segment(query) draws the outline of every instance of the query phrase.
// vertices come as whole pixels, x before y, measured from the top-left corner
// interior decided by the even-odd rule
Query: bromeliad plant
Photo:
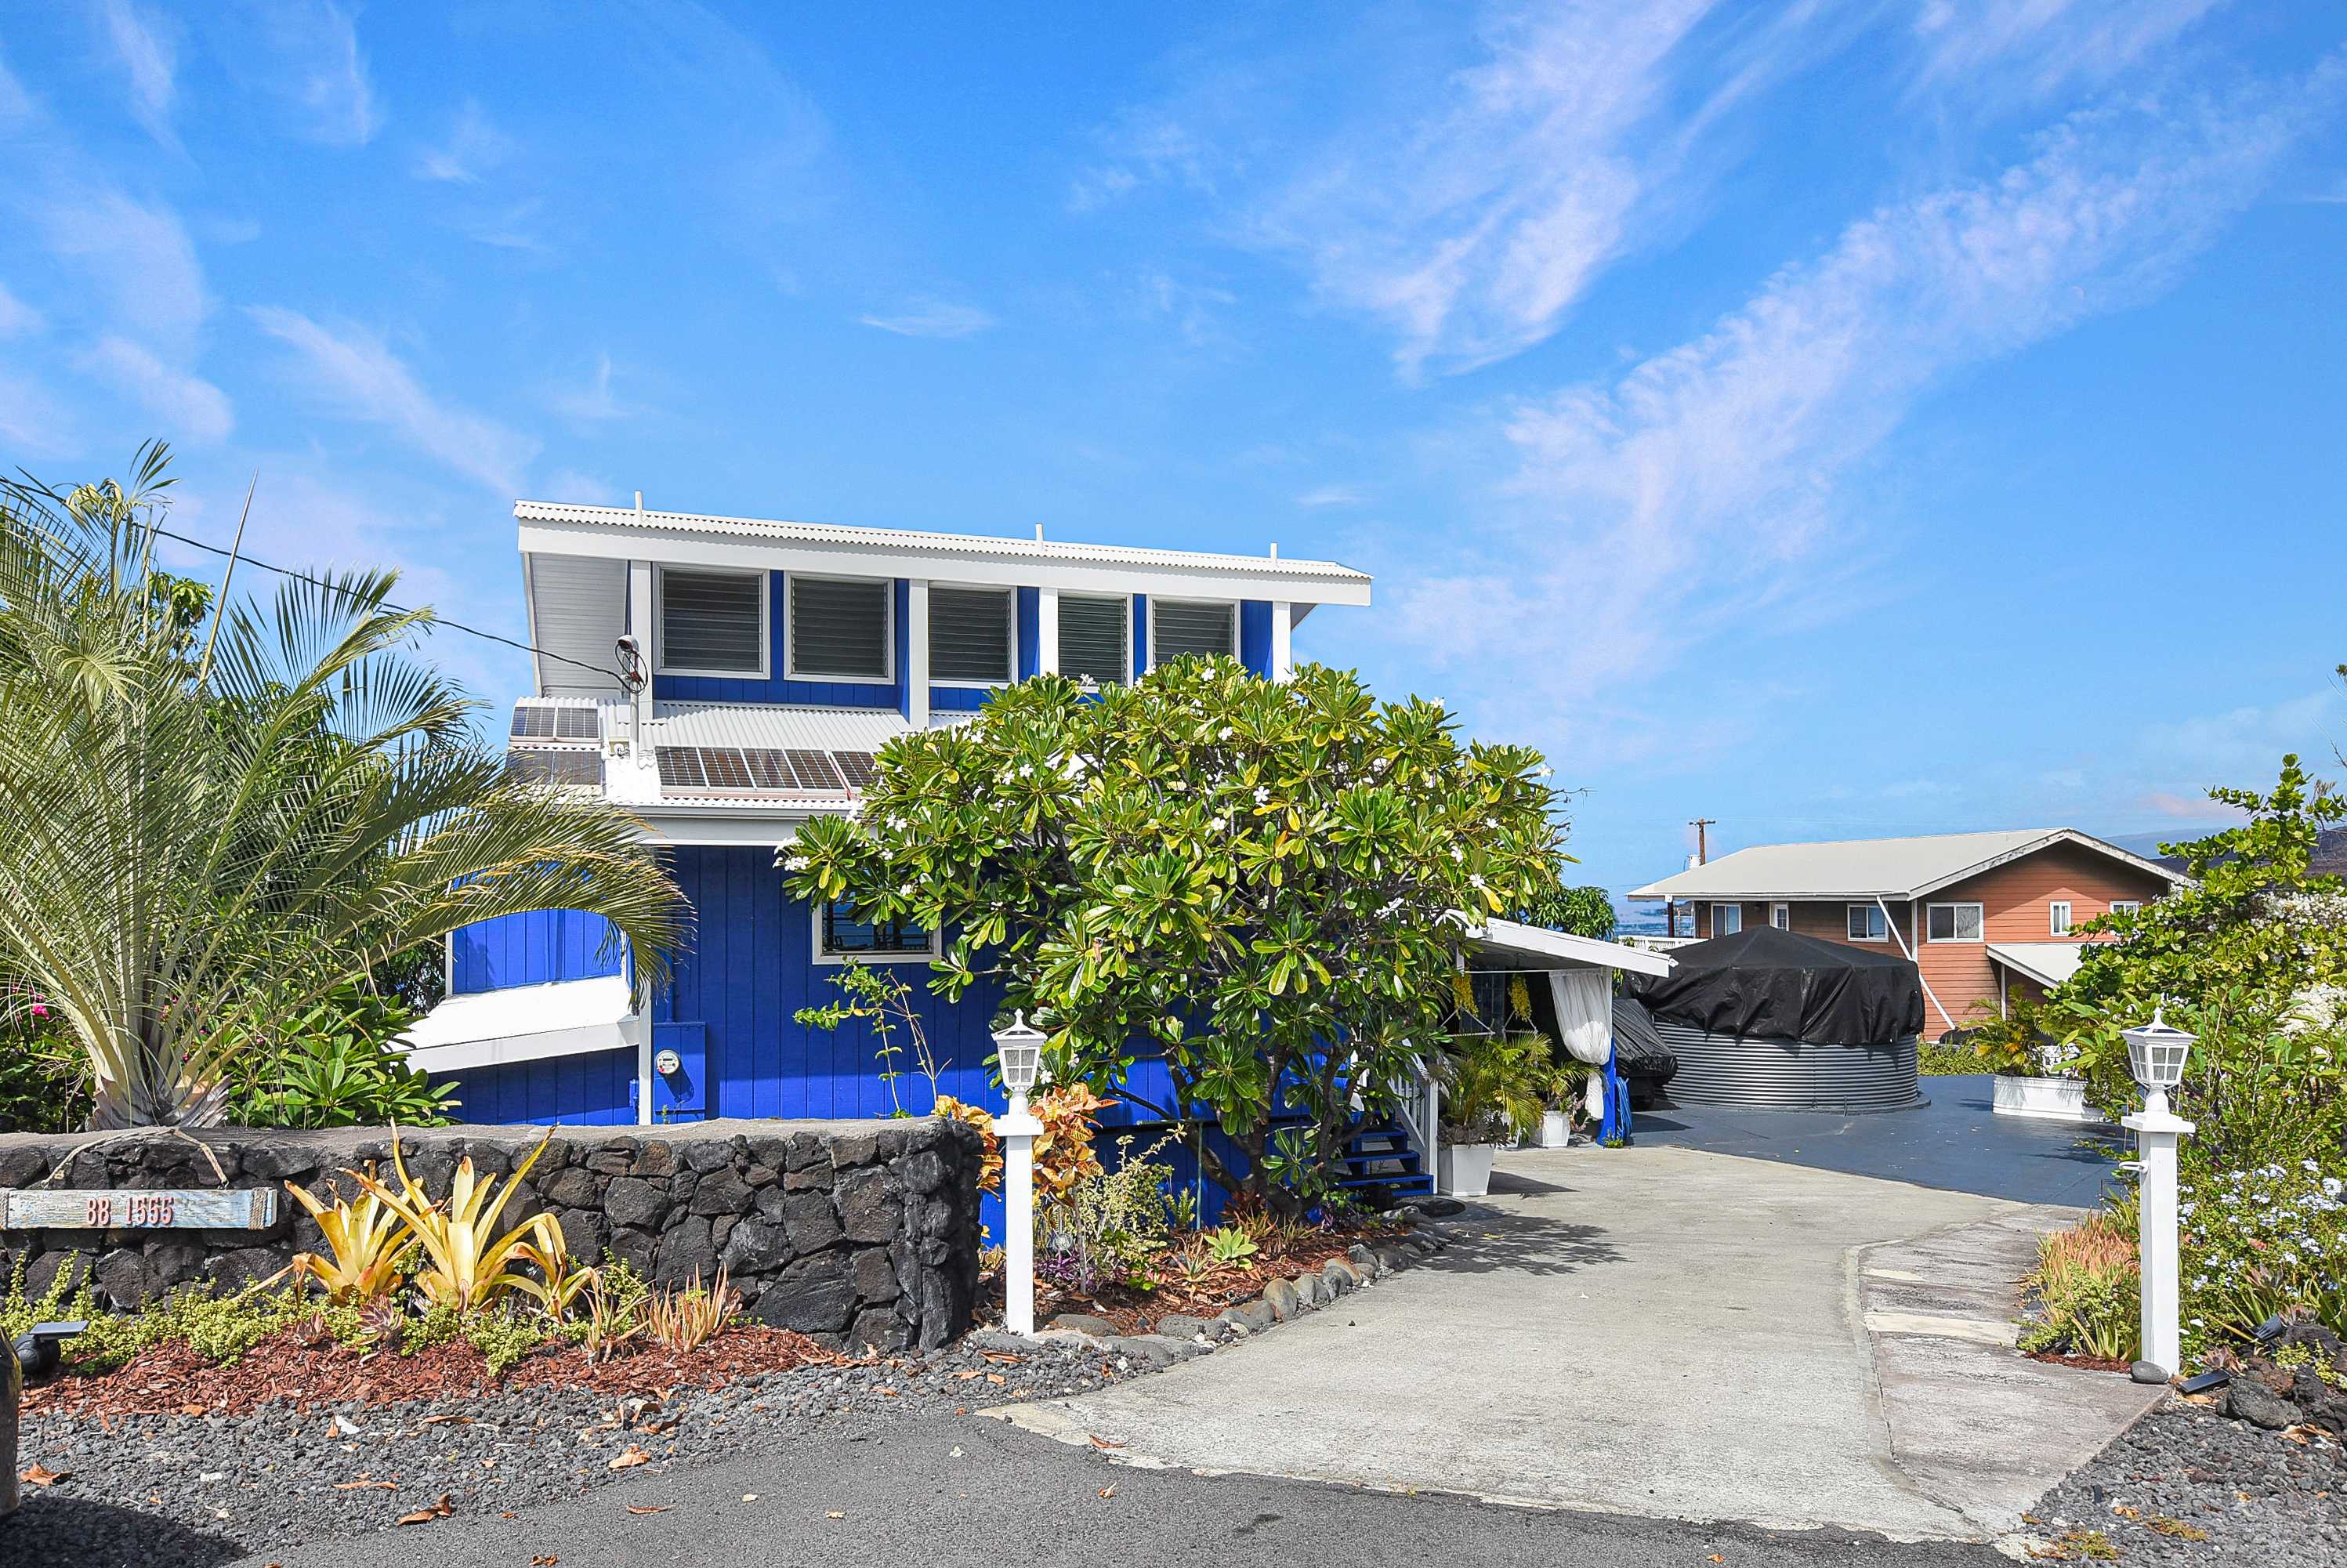
[[[953,934],[930,986],[953,999],[984,981],[1049,1032],[1051,1081],[1081,1083],[1171,1125],[1223,1188],[1298,1211],[1338,1160],[1358,1104],[1378,1112],[1418,1070],[1417,1042],[1440,1034],[1453,972],[1478,919],[1542,907],[1558,893],[1562,831],[1542,757],[1526,748],[1462,744],[1440,702],[1378,702],[1351,673],[1307,665],[1286,683],[1257,679],[1233,660],[1176,659],[1128,686],[1093,692],[1059,676],[1027,680],[996,695],[969,723],[891,741],[858,817],[810,822],[784,853],[792,893]],[[1135,1063],[1162,1055],[1167,1089],[1148,1089]]]
[[[319,1226],[332,1255],[303,1252],[294,1257],[289,1272],[297,1287],[304,1280],[315,1280],[332,1300],[363,1306],[380,1300],[391,1292],[400,1276],[414,1239],[409,1224],[374,1192],[363,1189],[357,1198],[325,1204],[295,1183],[287,1182],[286,1190],[305,1207]]]
[[[405,1223],[423,1258],[414,1284],[428,1301],[466,1314],[512,1292],[528,1295],[553,1314],[575,1290],[561,1226],[551,1214],[538,1214],[500,1235],[496,1228],[506,1204],[548,1147],[551,1128],[502,1186],[495,1176],[479,1180],[469,1155],[458,1163],[446,1203],[435,1203],[407,1170],[395,1130],[393,1152],[401,1186],[395,1190],[371,1173],[353,1173],[361,1187]],[[521,1272],[523,1264],[538,1267],[538,1278]]]

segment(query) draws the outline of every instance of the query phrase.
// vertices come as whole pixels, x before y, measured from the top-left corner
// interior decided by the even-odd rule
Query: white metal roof
[[[1541,968],[1580,965],[1600,967],[1655,976],[1666,975],[1676,962],[1666,956],[1623,945],[1493,917],[1469,927],[1469,938],[1485,951],[1523,961],[1528,968]]]
[[[2081,964],[2086,949],[2094,944],[2082,941],[2046,941],[2014,943],[1991,943],[1986,946],[1989,958],[2048,988],[2059,986],[2075,975]]]
[[[626,977],[606,977],[446,997],[403,1036],[411,1067],[432,1071],[446,1071],[630,1047],[637,1044],[641,1027]]]
[[[514,505],[524,552],[712,563],[726,560],[800,569],[856,569],[919,576],[887,567],[889,558],[927,558],[937,576],[1049,586],[1104,588],[1121,577],[1139,579],[1131,591],[1176,590],[1186,582],[1205,589],[1250,580],[1262,588],[1247,596],[1309,603],[1368,604],[1370,575],[1332,560],[1182,550],[683,513],[521,499]],[[694,539],[727,549],[671,548]]]
[[[2014,829],[1975,833],[1753,846],[1634,889],[1626,896],[1635,899],[1761,899],[1913,898],[2056,844],[2075,845],[2175,884],[2188,880],[2174,870],[2073,829]]]

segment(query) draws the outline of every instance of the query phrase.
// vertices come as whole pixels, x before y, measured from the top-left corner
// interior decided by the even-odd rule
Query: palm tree
[[[469,921],[557,907],[602,914],[633,948],[640,987],[658,985],[681,931],[682,899],[636,819],[604,804],[510,780],[470,724],[478,703],[412,652],[434,618],[388,604],[395,576],[373,572],[286,583],[267,610],[224,604],[199,648],[189,599],[152,560],[168,486],[166,448],[141,447],[130,479],[56,492],[11,482],[0,499],[0,968],[64,1019],[88,1058],[97,1087],[93,1126],[217,1122],[226,1102],[225,1061],[251,1029],[296,1016],[339,986]]]

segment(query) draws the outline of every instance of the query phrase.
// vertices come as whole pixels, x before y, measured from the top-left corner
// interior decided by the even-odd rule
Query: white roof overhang
[[[515,505],[522,553],[882,577],[917,576],[948,582],[1227,600],[1246,599],[1365,606],[1371,601],[1370,576],[1334,561],[1182,551],[692,515],[521,500]]]
[[[1676,965],[1669,957],[1623,945],[1493,917],[1476,925],[1464,913],[1457,917],[1468,928],[1469,938],[1483,951],[1513,959],[1531,968],[1595,967],[1655,976],[1666,975]]]
[[[605,977],[450,996],[416,1022],[404,1038],[411,1067],[442,1072],[635,1047],[641,1038],[641,1023],[626,977]]]
[[[2095,944],[2085,942],[1989,943],[1986,951],[1992,961],[2004,965],[2013,971],[2050,989],[2064,984],[2077,972],[2086,948]]]

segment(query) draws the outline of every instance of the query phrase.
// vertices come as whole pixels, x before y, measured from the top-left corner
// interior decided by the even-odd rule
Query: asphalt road
[[[1636,1112],[1633,1137],[1641,1145],[1678,1147],[1795,1164],[2039,1204],[2092,1207],[2099,1204],[2115,1160],[2125,1156],[2118,1140],[2074,1124],[1995,1115],[1992,1110],[1993,1079],[1986,1075],[1924,1077],[1922,1089],[1929,1103],[1912,1110],[1860,1114],[1692,1106]]]
[[[2006,1561],[1987,1546],[1898,1542],[1837,1532],[1789,1532],[1485,1505],[1445,1496],[1393,1494],[1296,1481],[1134,1468],[974,1415],[941,1422],[882,1426],[850,1440],[791,1445],[774,1455],[636,1477],[562,1503],[528,1509],[514,1520],[457,1519],[275,1552],[244,1568],[485,1568],[723,1565],[727,1568],[774,1565],[1082,1565],[1124,1563],[1168,1565],[1340,1561],[1365,1568],[1384,1564],[1669,1565],[1954,1565],[2003,1568]]]

